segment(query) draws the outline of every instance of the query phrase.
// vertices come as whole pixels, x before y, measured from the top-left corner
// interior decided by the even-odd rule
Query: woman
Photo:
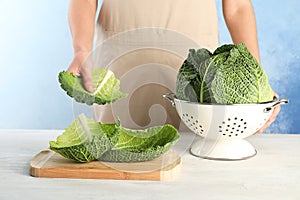
[[[124,32],[136,29],[147,28],[155,28],[171,30],[190,38],[195,41],[203,47],[214,50],[218,45],[217,15],[215,1],[209,0],[121,0],[103,0],[98,20],[97,27],[94,23],[97,7],[97,0],[71,0],[69,10],[69,22],[73,40],[74,56],[73,60],[68,69],[72,73],[83,77],[86,90],[92,92],[93,89],[88,68],[84,66],[84,61],[92,50],[95,30],[98,26],[96,43],[100,43],[111,36]],[[224,18],[234,44],[245,43],[252,54],[258,61],[260,60],[257,39],[255,18],[253,8],[250,0],[222,0]],[[152,104],[157,103],[165,107],[167,112],[166,123],[170,123],[178,127],[180,121],[173,108],[161,101],[157,101],[158,97],[161,99],[161,93],[167,92],[168,88],[163,88],[153,84],[147,88],[145,87],[133,97],[131,106],[132,110],[131,115],[135,124],[141,127],[149,125],[149,120],[148,111]],[[123,63],[129,63],[133,60],[144,60],[137,64],[149,63],[158,60],[166,60],[164,61],[158,61],[171,66],[178,71],[181,60],[172,59],[169,55],[161,56],[161,52],[149,52],[145,51],[136,53],[135,58],[126,58],[128,62]],[[96,117],[103,122],[111,122],[114,120],[110,108],[100,108],[100,114]],[[269,121],[257,132],[260,133],[268,127],[275,119],[281,108],[277,107]],[[122,122],[126,125],[127,121],[121,118]],[[128,126],[132,126],[132,122],[128,122]],[[146,97],[145,94],[152,94]],[[113,71],[118,74],[118,70]],[[154,117],[159,117],[159,113]]]

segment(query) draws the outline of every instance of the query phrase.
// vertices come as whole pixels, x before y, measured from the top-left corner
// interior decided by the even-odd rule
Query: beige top
[[[116,116],[120,116],[122,125],[129,128],[143,128],[155,125],[170,123],[179,128],[180,120],[175,109],[169,102],[162,98],[162,94],[172,91],[175,92],[176,76],[179,69],[190,48],[197,48],[204,47],[214,51],[218,44],[218,28],[217,15],[215,1],[211,0],[103,0],[98,20],[98,25],[96,29],[95,53],[95,62],[98,67],[106,67],[113,71],[117,77],[121,80],[121,91],[129,93],[128,98],[118,101],[110,105],[102,106],[94,106],[94,110],[95,118],[105,123],[113,123]]]
[[[216,6],[214,0],[104,0],[99,15],[98,22],[106,34],[122,32],[138,28],[153,27],[159,27],[164,29],[168,29],[176,31],[189,37],[207,48],[214,49],[216,44],[218,43],[218,27]]]

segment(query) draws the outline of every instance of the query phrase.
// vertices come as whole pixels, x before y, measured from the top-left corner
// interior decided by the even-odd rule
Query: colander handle
[[[175,94],[173,93],[166,93],[168,94],[164,94],[163,97],[169,101],[170,101],[173,107],[175,107],[175,100],[174,102]]]
[[[264,109],[265,114],[266,113],[269,112],[274,108],[280,105],[281,104],[288,104],[289,103],[289,99],[285,98],[281,98],[283,99],[278,100],[271,106]]]

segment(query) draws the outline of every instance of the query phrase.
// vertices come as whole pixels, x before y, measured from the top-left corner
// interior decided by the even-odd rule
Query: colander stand
[[[257,153],[256,149],[247,141],[243,139],[235,139],[227,140],[217,139],[217,140],[199,137],[197,139],[192,145],[189,150],[191,154],[197,157],[213,160],[232,160],[242,160],[250,158],[256,155]]]

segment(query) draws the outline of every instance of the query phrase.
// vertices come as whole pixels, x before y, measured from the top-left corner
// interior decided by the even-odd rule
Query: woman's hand
[[[92,61],[89,60],[91,59],[87,59],[89,55],[89,52],[77,52],[79,53],[75,53],[74,57],[67,71],[68,71],[77,76],[81,76],[83,80],[83,84],[85,89],[89,92],[93,92],[93,85],[91,76],[92,68],[93,68]]]
[[[280,111],[280,105],[279,105],[277,106],[273,109],[273,110],[272,114],[268,121],[266,122],[262,128],[258,130],[255,134],[259,134],[261,133],[271,125],[275,120]],[[278,98],[278,94],[276,93],[274,93],[274,97]]]
[[[68,71],[78,76],[80,75],[83,79],[83,83],[86,90],[93,93],[93,86],[91,77],[91,73],[93,66],[91,59],[87,59],[92,49],[92,43],[94,34],[95,24],[94,26],[98,0],[72,0],[70,1],[68,18],[72,37],[74,53],[74,57],[68,69]]]

